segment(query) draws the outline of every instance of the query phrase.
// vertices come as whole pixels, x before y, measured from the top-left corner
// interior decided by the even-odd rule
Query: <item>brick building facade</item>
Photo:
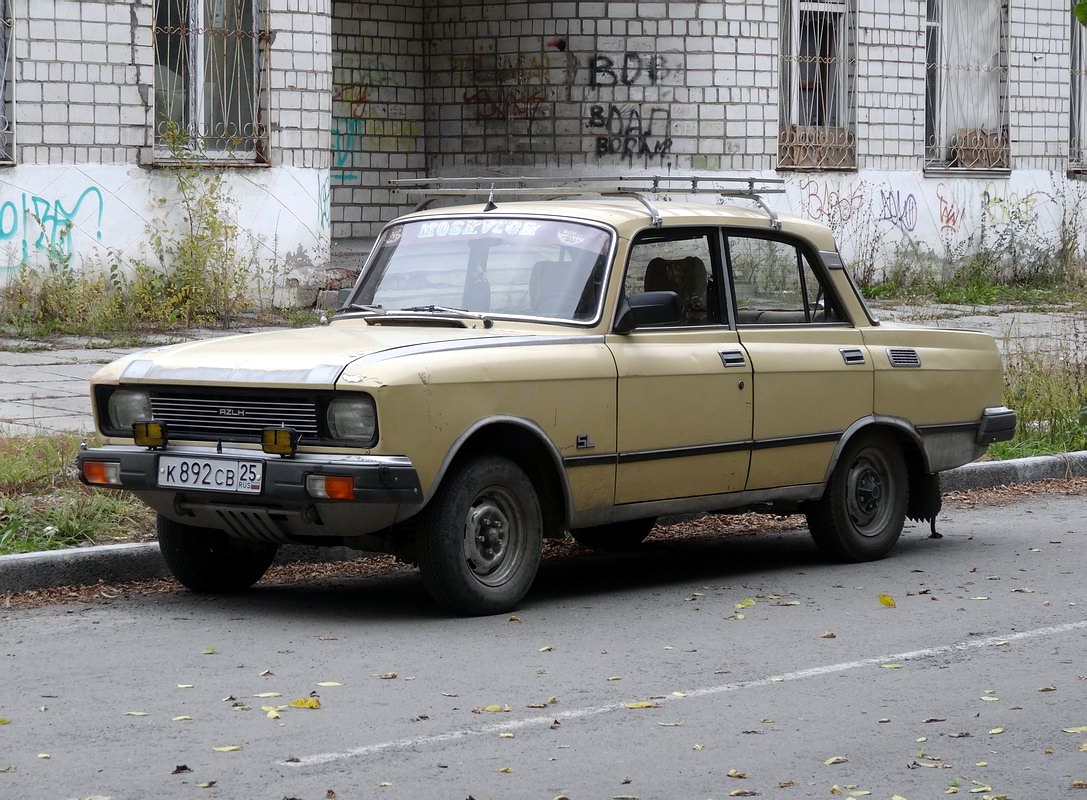
[[[384,222],[412,206],[386,182],[428,174],[581,175],[654,172],[751,174],[784,177],[788,190],[776,206],[833,225],[847,256],[862,267],[888,264],[900,254],[971,246],[1019,226],[1040,242],[1078,225],[1087,128],[1084,36],[1063,0],[705,0],[697,2],[508,2],[475,0],[0,0],[0,74],[5,102],[0,125],[0,276],[58,252],[90,265],[107,250],[129,255],[143,249],[149,225],[171,224],[171,158],[225,168],[238,219],[262,261],[283,265],[285,279],[319,286],[330,263],[353,267]]]

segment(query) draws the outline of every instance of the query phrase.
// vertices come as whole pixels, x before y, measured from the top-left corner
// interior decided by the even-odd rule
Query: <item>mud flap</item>
[[[907,517],[914,521],[930,521],[930,538],[943,538],[935,529],[936,518],[942,507],[942,497],[940,487],[940,478],[938,473],[925,473],[912,469],[909,481],[909,499],[907,509]]]

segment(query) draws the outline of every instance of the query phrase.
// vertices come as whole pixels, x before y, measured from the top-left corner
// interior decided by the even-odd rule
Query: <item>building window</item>
[[[266,162],[268,148],[266,50],[268,39],[268,19],[258,0],[155,0],[154,42],[155,50],[155,130],[156,158],[169,160],[185,154],[209,160]]]
[[[12,9],[12,0],[0,0],[0,163],[13,163],[15,155],[14,120],[14,59],[13,35],[14,23]]]
[[[1071,25],[1071,99],[1069,169],[1075,171],[1087,171],[1087,30],[1073,15]]]
[[[855,141],[856,13],[855,0],[782,0],[780,32],[780,72],[779,169],[856,169],[856,145]]]
[[[1010,168],[1008,120],[1008,0],[927,0],[925,169],[1006,170]]]

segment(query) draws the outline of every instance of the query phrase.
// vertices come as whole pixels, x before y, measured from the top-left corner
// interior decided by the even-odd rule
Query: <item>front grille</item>
[[[202,394],[198,396],[152,392],[150,400],[154,418],[166,422],[171,438],[184,438],[239,441],[259,441],[261,429],[268,427],[289,427],[295,429],[303,439],[319,437],[318,408],[314,398],[293,398]]]

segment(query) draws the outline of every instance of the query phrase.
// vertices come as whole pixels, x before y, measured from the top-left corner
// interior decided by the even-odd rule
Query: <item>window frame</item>
[[[733,329],[769,328],[773,329],[792,328],[806,329],[814,327],[824,328],[855,327],[845,310],[845,306],[831,278],[830,271],[824,263],[820,254],[811,244],[801,237],[785,232],[760,228],[721,226],[722,238],[721,247],[727,271],[727,292],[729,296],[728,312]],[[810,321],[807,297],[805,292],[805,313],[809,320],[804,322],[764,323],[740,323],[731,253],[728,236],[759,239],[783,243],[795,247],[798,253],[805,257],[812,272],[818,280],[827,300],[832,302],[840,321]],[[801,287],[805,286],[803,272],[798,268]]]
[[[858,52],[859,46],[857,0],[781,0],[778,43],[779,47],[778,156],[776,170],[781,171],[857,171],[859,167],[857,152],[857,106]],[[834,31],[836,57],[817,56],[815,66],[827,65],[826,83],[823,87],[823,123],[804,124],[801,103],[803,68],[812,64],[802,57],[805,14],[817,14],[828,25],[831,14],[840,18],[828,28]],[[835,110],[839,118],[835,124],[830,124],[830,95],[836,91]]]
[[[710,249],[710,263],[709,280],[713,281],[718,304],[719,316],[718,321],[699,325],[665,324],[636,327],[636,332],[669,331],[703,332],[714,329],[735,330],[729,307],[729,292],[722,277],[724,273],[723,240],[720,232],[723,226],[711,224],[705,225],[670,225],[659,227],[646,227],[639,230],[631,237],[622,271],[619,296],[610,329],[614,331],[615,324],[618,320],[628,293],[626,289],[627,280],[635,247],[646,234],[663,235],[669,233],[699,231],[704,234]]]
[[[6,142],[0,149],[0,166],[8,166],[16,164],[17,142],[16,102],[17,92],[17,82],[15,32],[17,18],[14,0],[0,0],[0,35],[6,39],[6,50],[4,55],[3,80],[0,84],[0,139],[6,138]]]
[[[228,137],[215,135],[207,129],[206,92],[204,79],[193,80],[193,76],[204,76],[207,59],[207,32],[210,28],[206,24],[207,15],[206,0],[153,0],[152,15],[152,45],[155,52],[153,63],[158,66],[158,34],[163,30],[158,27],[159,9],[162,3],[177,3],[192,24],[182,25],[188,77],[184,107],[187,115],[186,138],[178,154],[162,141],[166,132],[159,127],[170,124],[173,120],[159,119],[157,73],[152,93],[154,101],[153,136],[153,164],[168,166],[184,163],[216,164],[264,167],[270,165],[270,125],[266,120],[270,110],[270,46],[272,41],[270,23],[270,3],[266,0],[238,0],[239,4],[247,4],[252,18],[253,55],[250,91],[253,101],[253,133],[243,138],[252,142],[252,150],[210,149],[208,144]]]
[[[978,144],[972,147],[959,145],[960,148],[985,153],[989,159],[998,163],[969,165],[955,164],[953,137],[948,137],[945,129],[947,100],[940,75],[950,70],[951,65],[943,64],[941,54],[944,31],[943,8],[955,0],[925,0],[925,53],[924,74],[925,78],[924,137],[922,152],[924,174],[1008,175],[1011,171],[1010,70],[1010,17],[1009,0],[991,0],[998,8],[998,63],[995,70],[998,84],[997,113],[1000,120],[996,131],[989,133],[982,127],[966,128],[976,134]],[[981,136],[998,136],[1004,146],[998,151],[994,151],[987,138],[983,146]],[[939,144],[942,138],[947,144]]]
[[[1080,23],[1073,10],[1070,14],[1071,23],[1070,42],[1070,87],[1069,144],[1067,172],[1078,176],[1087,173],[1087,27]]]

